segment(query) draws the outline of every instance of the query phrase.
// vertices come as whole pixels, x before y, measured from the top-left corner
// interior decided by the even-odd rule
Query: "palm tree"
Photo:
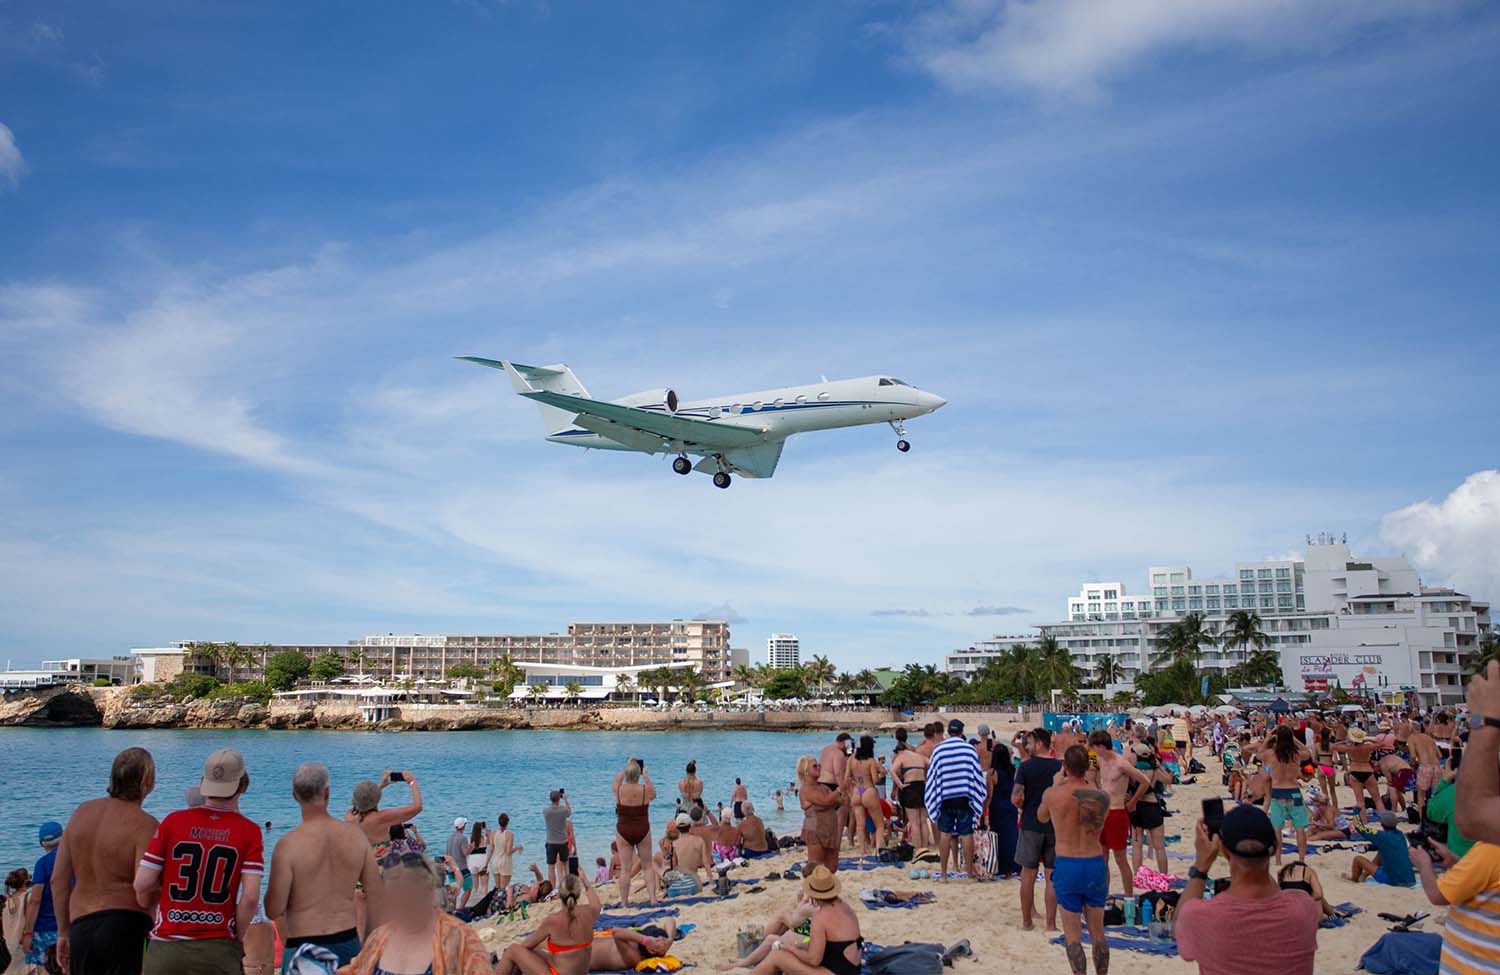
[[[804,667],[805,676],[808,681],[816,686],[820,695],[822,694],[826,684],[836,676],[837,670],[827,657],[822,655],[814,655]]]
[[[1190,613],[1160,629],[1155,641],[1158,651],[1152,661],[1153,667],[1164,663],[1170,666],[1185,665],[1196,669],[1200,660],[1203,645],[1213,646],[1217,638],[1204,628],[1204,616],[1200,613]]]
[[[1075,690],[1080,680],[1081,670],[1073,663],[1070,653],[1053,638],[1049,636],[1039,641],[1035,671],[1035,676],[1039,683],[1036,689],[1038,694],[1054,688],[1069,691]]]
[[[635,684],[635,678],[629,673],[621,673],[616,680],[616,692],[623,695],[630,694]]]
[[[565,693],[576,703],[581,696],[583,686],[580,682],[572,681],[565,684]]]
[[[1095,658],[1095,672],[1100,686],[1103,687],[1120,682],[1124,675],[1124,668],[1114,654],[1105,653]]]
[[[534,701],[541,698],[547,694],[548,690],[548,685],[543,683],[534,683],[529,685],[528,690],[531,697]]]
[[[875,674],[872,670],[865,668],[857,672],[853,678],[858,689],[870,689],[875,687],[877,683],[877,678]]]
[[[1470,673],[1477,674],[1483,671],[1491,661],[1500,661],[1500,633],[1488,632],[1481,636],[1476,653],[1470,655],[1468,662]]]
[[[363,668],[362,666],[365,655],[361,649],[355,648],[348,653],[348,658],[351,663],[356,666],[358,675],[363,677]]]
[[[741,664],[734,668],[731,675],[736,682],[747,687],[751,687],[755,686],[756,678],[756,671],[748,665]]]
[[[858,685],[854,676],[847,673],[839,673],[832,682],[834,691],[840,698],[847,698],[851,691],[855,689]]]
[[[1274,686],[1279,682],[1282,674],[1280,655],[1274,652],[1258,649],[1252,652],[1239,670],[1248,684],[1257,686],[1267,684]]]
[[[1246,650],[1253,648],[1258,651],[1271,645],[1272,640],[1261,628],[1262,621],[1256,612],[1249,610],[1237,610],[1229,615],[1219,636],[1220,645],[1226,650],[1236,649]]]

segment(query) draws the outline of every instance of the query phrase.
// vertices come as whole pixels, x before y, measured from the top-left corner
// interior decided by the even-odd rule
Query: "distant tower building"
[[[800,665],[800,646],[798,637],[793,634],[772,634],[767,641],[767,664],[772,669],[791,669]]]

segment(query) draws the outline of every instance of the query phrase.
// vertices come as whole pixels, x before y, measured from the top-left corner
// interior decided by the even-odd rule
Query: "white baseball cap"
[[[461,829],[466,828],[468,824],[468,820],[463,817],[459,817],[454,820],[454,829]]]

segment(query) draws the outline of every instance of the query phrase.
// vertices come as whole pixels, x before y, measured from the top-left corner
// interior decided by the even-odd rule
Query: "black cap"
[[[955,718],[948,723],[947,730],[949,735],[955,737],[962,736],[964,732],[964,726],[963,722]]]
[[[1278,847],[1280,838],[1266,813],[1256,806],[1245,804],[1237,806],[1225,814],[1220,827],[1220,837],[1224,847],[1231,854],[1245,858],[1262,859],[1270,857]]]
[[[848,733],[840,733],[836,738],[836,742],[841,742],[849,740],[852,740],[852,736]]]

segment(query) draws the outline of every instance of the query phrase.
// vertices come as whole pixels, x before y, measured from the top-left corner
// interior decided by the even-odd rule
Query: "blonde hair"
[[[577,875],[567,874],[558,889],[558,897],[565,909],[570,923],[575,920],[575,908],[584,891],[584,884]]]
[[[623,775],[626,782],[633,784],[638,783],[641,775],[641,769],[639,764],[636,760],[632,759],[625,764]]]
[[[441,884],[436,866],[430,858],[423,855],[408,853],[391,857],[382,871],[382,878],[388,882],[410,880],[414,881],[419,880],[429,886],[435,888]]]
[[[812,755],[804,755],[798,760],[796,768],[797,775],[800,780],[808,779],[811,775],[811,769],[816,760]]]

